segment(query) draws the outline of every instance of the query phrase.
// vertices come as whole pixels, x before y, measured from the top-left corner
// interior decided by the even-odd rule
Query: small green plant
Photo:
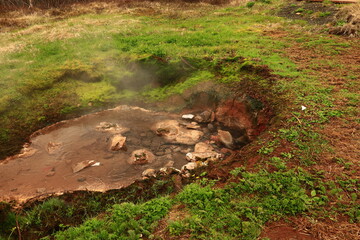
[[[255,1],[249,1],[251,2],[247,2],[246,5],[247,8],[251,8],[255,5]]]
[[[337,22],[336,20],[335,26],[344,26],[347,22],[343,20],[338,20]]]
[[[271,165],[275,166],[277,169],[282,170],[286,169],[286,162],[282,159],[278,157],[271,157],[269,161]]]
[[[258,1],[263,3],[270,4],[271,2],[271,0],[258,0]]]
[[[332,12],[326,11],[328,12],[321,12],[317,15],[320,17],[326,17],[332,14],[330,13]]]
[[[171,235],[175,236],[179,236],[181,234],[186,230],[187,226],[181,221],[170,221],[168,224],[168,228]]]
[[[266,143],[263,147],[258,150],[258,153],[262,154],[267,155],[273,152],[276,147],[278,143],[278,141],[270,141]]]
[[[301,13],[307,11],[303,8],[299,8],[295,10],[294,13]]]

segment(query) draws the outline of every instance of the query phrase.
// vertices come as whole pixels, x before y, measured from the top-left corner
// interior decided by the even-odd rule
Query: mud
[[[141,178],[141,173],[148,168],[158,169],[167,164],[170,160],[174,161],[174,167],[179,168],[187,163],[183,153],[173,153],[175,147],[181,150],[190,147],[185,145],[173,145],[155,134],[151,129],[152,125],[161,120],[173,119],[177,116],[163,113],[155,113],[142,109],[123,106],[114,109],[88,115],[75,119],[58,123],[34,133],[31,138],[31,143],[23,153],[9,158],[0,165],[0,200],[12,200],[23,201],[41,194],[58,193],[66,191],[79,190],[104,191],[124,187]],[[130,129],[122,135],[127,138],[127,151],[113,151],[109,150],[110,139],[113,133],[109,131],[99,131],[95,128],[103,121],[115,123]],[[155,153],[160,152],[155,161],[142,165],[132,165],[128,163],[129,155],[135,150],[145,148]],[[92,160],[100,163],[100,166],[90,166],[76,173],[72,173],[74,164]]]
[[[194,152],[195,144],[205,141],[220,157],[226,146],[216,136],[219,130],[230,131],[234,139],[234,149],[239,148],[248,143],[246,132],[252,132],[258,128],[262,128],[263,124],[256,124],[249,112],[243,112],[241,117],[237,117],[229,111],[223,113],[222,109],[231,109],[234,104],[226,101],[218,107],[218,111],[213,111],[212,118],[205,122],[195,123],[181,118],[181,114],[173,114],[161,112],[154,112],[138,107],[120,106],[116,108],[60,122],[37,131],[30,138],[30,143],[25,145],[21,153],[8,158],[0,164],[0,201],[9,201],[14,200],[20,203],[36,197],[81,190],[104,192],[111,189],[118,189],[128,186],[135,181],[141,179],[145,176],[144,171],[150,169],[157,171],[164,167],[172,167],[176,169],[180,169],[187,164],[186,153]],[[229,118],[234,118],[233,122],[240,120],[245,123],[239,127],[228,125],[222,120],[226,114],[230,114]],[[151,156],[151,159],[146,159],[136,162],[137,155],[133,155],[139,150],[146,152],[147,157]],[[122,136],[120,141],[126,140],[124,146],[114,148],[114,136]],[[237,143],[238,136],[245,136],[246,142]],[[215,112],[217,112],[219,122],[215,120]]]

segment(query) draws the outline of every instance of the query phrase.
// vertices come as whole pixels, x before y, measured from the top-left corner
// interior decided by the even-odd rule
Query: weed
[[[136,205],[132,203],[123,203],[118,205],[114,205],[112,209],[108,210],[109,215],[104,219],[91,219],[87,221],[79,227],[72,227],[62,232],[58,232],[54,237],[59,240],[64,239],[138,239],[142,237],[148,237],[151,235],[151,231],[157,226],[157,222],[166,215],[172,205],[171,200],[167,197],[163,197],[161,198],[157,198],[145,203]]]
[[[295,10],[294,13],[301,13],[307,11],[303,8],[299,8]]]
[[[262,154],[267,155],[273,152],[277,145],[278,145],[278,141],[270,141],[266,143],[263,147],[258,150],[258,153]]]
[[[255,5],[255,1],[250,1],[246,3],[246,7],[251,8]]]
[[[326,17],[332,14],[330,13],[332,12],[327,12],[329,11],[325,12],[319,12],[318,16],[321,17]]]

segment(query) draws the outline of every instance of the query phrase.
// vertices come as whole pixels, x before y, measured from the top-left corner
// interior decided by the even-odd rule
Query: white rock
[[[181,118],[188,120],[192,120],[195,116],[192,114],[186,114],[181,116],[183,117]]]
[[[221,159],[222,157],[222,155],[218,153],[214,152],[194,152],[190,153],[187,153],[186,155],[186,159],[191,162],[202,161],[216,161]]]
[[[73,165],[72,167],[73,173],[76,173],[88,167],[89,167],[96,163],[95,162],[94,160],[84,160],[86,161],[82,161]]]

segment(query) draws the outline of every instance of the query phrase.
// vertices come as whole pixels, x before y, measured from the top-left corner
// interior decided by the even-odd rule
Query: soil
[[[268,238],[272,240],[315,240],[318,238],[315,238],[309,234],[301,231],[295,228],[293,224],[284,221],[284,220],[280,220],[282,221],[271,222],[266,225],[261,235],[260,234],[260,239],[264,238]]]
[[[290,1],[289,3],[280,9],[280,10],[277,14],[278,16],[296,20],[304,20],[311,24],[323,25],[332,22],[336,13],[339,9],[331,5],[327,5],[322,3]]]

